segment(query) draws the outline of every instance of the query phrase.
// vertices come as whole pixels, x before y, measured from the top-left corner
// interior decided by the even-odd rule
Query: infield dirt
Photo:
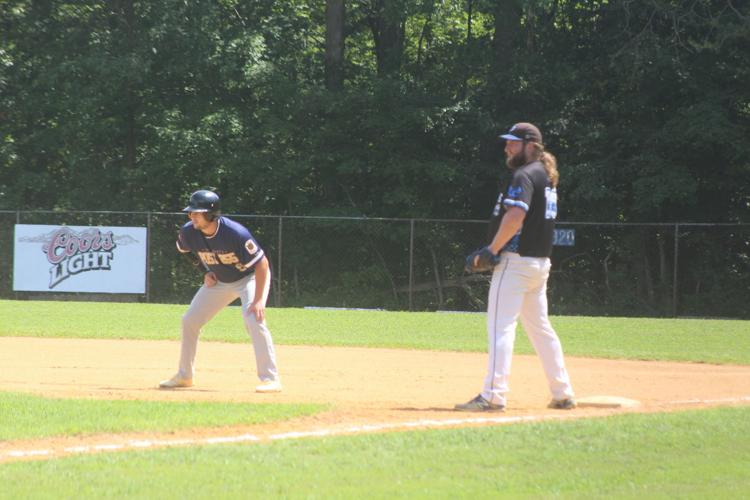
[[[233,429],[237,432],[250,431],[257,435],[290,430],[304,431],[342,426],[453,419],[481,415],[453,412],[453,404],[468,400],[480,392],[488,358],[485,353],[469,353],[365,348],[277,346],[277,356],[284,389],[280,394],[257,394],[252,345],[199,342],[195,386],[187,389],[158,390],[158,382],[175,374],[179,351],[179,341],[92,340],[3,337],[0,341],[0,389],[54,397],[75,398],[320,403],[330,404],[331,410],[316,415],[270,425]],[[727,404],[750,404],[750,366],[666,362],[565,358],[577,397],[614,396],[640,401],[639,408],[621,409],[586,408],[566,412],[545,409],[550,396],[539,360],[534,356],[516,355],[513,360],[513,372],[506,416],[534,416],[557,415],[571,418],[604,415],[626,411],[662,411]],[[0,450],[46,447],[61,448],[92,441],[102,436],[0,443]],[[220,429],[195,429],[170,433],[170,437],[226,434],[227,427]],[[132,434],[111,439],[123,440],[141,437]]]

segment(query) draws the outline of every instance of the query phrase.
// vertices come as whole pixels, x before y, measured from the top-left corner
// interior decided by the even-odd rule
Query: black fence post
[[[672,317],[677,317],[678,291],[678,266],[679,244],[679,223],[676,222],[674,232],[674,246],[673,279],[673,286],[672,309]]]
[[[276,290],[277,298],[277,307],[282,307],[282,252],[283,238],[282,234],[283,228],[283,220],[282,216],[279,216],[278,223],[278,254],[277,261],[278,259],[277,268],[277,292]]]
[[[146,289],[146,302],[149,303],[150,301],[151,275],[151,212],[149,211],[146,218],[147,220],[147,226],[146,241],[147,245],[146,258],[146,281],[145,285]]]
[[[415,224],[415,220],[410,218],[410,234],[409,257],[409,288],[408,297],[409,307],[409,311],[413,311],[413,283],[414,279],[413,272],[414,230]]]

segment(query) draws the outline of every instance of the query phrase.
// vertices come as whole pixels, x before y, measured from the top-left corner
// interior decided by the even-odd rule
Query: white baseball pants
[[[489,350],[488,370],[481,395],[490,403],[506,405],[506,395],[509,391],[509,380],[518,316],[542,363],[553,399],[572,398],[574,394],[564,362],[561,343],[548,318],[547,285],[551,265],[549,258],[523,257],[516,253],[503,252],[499,263],[494,269],[489,293],[487,323]]]
[[[215,316],[218,312],[239,297],[241,301],[241,312],[246,329],[252,340],[256,360],[257,374],[261,381],[279,380],[276,363],[274,346],[270,332],[264,321],[259,323],[253,314],[248,314],[248,309],[254,299],[255,289],[255,278],[252,274],[247,277],[231,283],[226,283],[219,281],[212,287],[202,286],[195,295],[187,311],[182,318],[182,336],[181,355],[179,365],[179,375],[183,378],[192,379],[194,375],[194,368],[198,337],[203,326]]]

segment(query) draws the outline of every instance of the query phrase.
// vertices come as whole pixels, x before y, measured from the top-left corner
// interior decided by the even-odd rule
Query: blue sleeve
[[[249,269],[253,267],[263,258],[264,254],[263,250],[249,231],[243,225],[238,225],[237,231],[238,243],[240,247],[239,252],[243,270]]]
[[[527,173],[516,169],[504,199],[503,203],[506,207],[513,206],[518,207],[528,212],[530,207],[534,189],[531,179]]]
[[[193,251],[189,243],[189,239],[186,233],[186,226],[182,226],[178,234],[178,237],[176,242],[176,246],[179,252],[183,253],[187,253]]]

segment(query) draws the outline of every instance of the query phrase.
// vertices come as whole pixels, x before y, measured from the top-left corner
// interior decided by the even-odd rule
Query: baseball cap
[[[508,140],[533,142],[542,144],[542,135],[538,128],[534,124],[523,122],[514,124],[507,133],[500,136],[502,138]]]

